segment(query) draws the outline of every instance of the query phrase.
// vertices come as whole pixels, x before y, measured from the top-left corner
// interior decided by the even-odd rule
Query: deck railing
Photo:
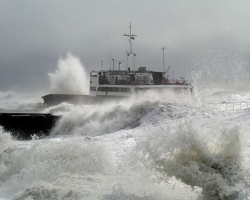
[[[210,102],[207,104],[209,108],[224,110],[237,110],[246,109],[250,108],[250,102],[226,102],[220,103],[214,102]]]

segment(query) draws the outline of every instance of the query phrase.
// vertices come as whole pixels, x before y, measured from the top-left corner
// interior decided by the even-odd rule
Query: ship
[[[132,69],[128,65],[126,70],[121,70],[119,61],[119,68],[115,70],[114,59],[112,59],[113,63],[113,69],[106,70],[92,71],[90,73],[89,95],[73,94],[50,94],[43,96],[44,104],[49,106],[59,104],[63,102],[66,102],[74,104],[96,104],[128,98],[132,96],[140,96],[147,93],[147,91],[156,91],[161,92],[168,91],[180,93],[185,92],[192,95],[193,89],[193,85],[188,81],[183,78],[177,79],[170,79],[168,73],[170,66],[165,71],[164,52],[164,46],[163,49],[163,70],[159,71],[149,70],[145,67],[135,68],[135,59],[136,55],[132,48],[132,41],[138,35],[133,35],[131,32],[131,23],[130,25],[130,33],[123,35],[129,38],[130,50],[126,51],[127,57],[127,62],[129,57],[133,59],[133,65]],[[61,117],[61,116],[48,113],[14,113],[2,112],[0,115],[0,126],[6,131],[10,132],[13,137],[19,140],[28,140],[36,138],[42,138],[48,136],[53,128]]]
[[[149,70],[145,67],[139,67],[137,70],[135,67],[135,60],[136,54],[133,50],[132,46],[132,42],[137,35],[132,34],[131,27],[130,23],[130,30],[129,34],[122,35],[129,38],[130,50],[126,51],[127,59],[128,64],[128,58],[133,58],[133,68],[128,66],[126,70],[121,70],[120,67],[121,62],[119,62],[119,69],[115,69],[114,59],[112,59],[113,63],[113,69],[106,70],[92,71],[90,73],[90,78],[89,95],[73,94],[49,94],[42,97],[45,105],[55,105],[60,103],[65,102],[76,104],[92,104],[101,103],[107,101],[128,98],[134,95],[140,95],[146,91],[152,90],[161,92],[164,91],[184,92],[193,93],[193,85],[188,81],[183,78],[175,79],[170,79],[168,73],[170,66],[165,71],[164,50],[165,48],[163,47],[163,71],[155,71]]]

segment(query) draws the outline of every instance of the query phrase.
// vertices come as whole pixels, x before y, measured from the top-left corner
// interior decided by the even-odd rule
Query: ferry
[[[106,70],[92,71],[90,73],[90,80],[89,95],[71,94],[50,94],[43,96],[44,104],[49,105],[53,105],[58,104],[63,102],[87,104],[91,104],[98,103],[115,99],[127,98],[133,95],[139,95],[149,90],[157,90],[155,91],[170,90],[180,92],[187,91],[192,94],[193,88],[192,84],[183,78],[177,79],[179,80],[170,79],[168,73],[170,67],[165,71],[164,52],[164,46],[163,48],[163,71],[155,71],[149,70],[145,67],[140,67],[136,69],[134,64],[132,70],[128,65],[127,70],[120,70],[120,61],[119,64],[119,69],[115,70],[114,59],[113,59],[113,69]],[[129,38],[130,50],[126,51],[127,57],[127,64],[129,58],[133,57],[133,64],[135,60],[136,55],[133,50],[132,46],[132,42],[137,35],[131,34],[131,23],[130,25],[130,33],[123,35]]]
[[[133,51],[132,46],[132,41],[137,35],[131,34],[131,23],[130,25],[130,33],[123,36],[129,37],[130,51],[126,51],[128,63],[128,57],[133,58],[133,70],[128,65],[126,70],[121,70],[119,61],[119,69],[116,70],[114,64],[114,58],[113,61],[113,69],[106,70],[92,71],[90,73],[90,78],[89,95],[73,94],[49,94],[42,97],[45,105],[55,105],[63,102],[67,102],[75,104],[91,104],[102,103],[106,101],[128,98],[134,95],[143,95],[147,91],[168,91],[193,93],[193,88],[192,84],[183,78],[177,79],[179,80],[170,79],[168,73],[170,67],[165,71],[164,56],[164,46],[163,49],[163,71],[155,71],[149,70],[145,67],[135,68],[134,61],[136,55]],[[23,140],[27,140],[37,138],[42,138],[49,135],[51,130],[55,125],[61,116],[55,115],[48,113],[22,113],[2,112],[0,115],[0,124],[4,130],[10,132],[16,139]]]

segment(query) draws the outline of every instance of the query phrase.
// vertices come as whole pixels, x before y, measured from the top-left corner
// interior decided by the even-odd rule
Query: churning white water
[[[248,200],[249,188],[249,180],[250,148],[249,144],[250,116],[248,107],[241,108],[210,107],[208,102],[219,103],[232,102],[236,103],[245,102],[250,104],[250,93],[246,84],[232,84],[227,87],[206,85],[199,88],[193,97],[168,93],[151,93],[139,98],[132,98],[123,102],[114,102],[98,105],[73,105],[65,103],[51,107],[43,108],[42,112],[51,112],[62,116],[49,137],[40,140],[22,141],[17,141],[4,131],[0,129],[0,199],[8,200],[53,199],[126,200],[195,200],[199,199],[210,200]],[[3,110],[5,105],[1,104]]]

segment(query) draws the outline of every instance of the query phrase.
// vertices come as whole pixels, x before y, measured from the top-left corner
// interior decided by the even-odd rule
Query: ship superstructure
[[[187,90],[192,93],[193,86],[190,83],[183,79],[175,80],[171,80],[166,77],[164,72],[150,71],[147,70],[146,67],[141,67],[136,71],[128,71],[120,70],[108,71],[110,70],[92,71],[90,74],[90,91],[89,95],[93,97],[100,96],[109,96],[124,97],[128,97],[132,95],[135,95],[141,92],[148,90],[157,90],[155,91],[163,90],[167,90],[180,91]]]
[[[119,69],[115,71],[113,58],[113,69],[106,70],[92,71],[90,73],[90,82],[89,95],[71,94],[51,94],[43,96],[44,102],[46,105],[57,104],[66,101],[66,102],[77,103],[92,103],[101,102],[110,99],[129,97],[132,95],[137,95],[149,90],[153,90],[162,92],[162,90],[170,90],[179,92],[186,91],[192,93],[193,88],[192,84],[183,78],[181,78],[178,80],[170,79],[167,73],[170,67],[165,71],[165,67],[164,54],[165,47],[163,47],[163,71],[153,71],[149,70],[145,67],[139,67],[137,70],[135,67],[135,62],[136,54],[133,50],[132,46],[132,42],[137,35],[132,34],[131,27],[130,23],[130,30],[129,34],[122,35],[129,38],[129,51],[126,51],[127,59],[127,70],[121,70],[120,67],[121,62],[119,62]],[[132,58],[132,67],[129,66],[129,58]]]
[[[181,77],[179,80],[170,80],[167,74],[170,67],[165,71],[165,66],[164,53],[165,47],[163,47],[163,71],[161,72],[147,70],[147,67],[139,67],[137,71],[135,68],[135,60],[136,54],[132,47],[132,43],[137,35],[132,34],[131,27],[130,23],[130,29],[129,34],[122,35],[129,38],[129,51],[126,51],[127,59],[127,70],[120,70],[120,62],[119,65],[119,70],[114,70],[114,58],[113,61],[113,70],[108,70],[92,71],[90,74],[90,96],[94,97],[99,96],[107,96],[126,97],[130,96],[134,94],[138,94],[138,92],[147,90],[151,89],[157,90],[168,89],[172,89],[176,91],[185,89],[192,92],[192,85]],[[129,59],[132,55],[133,62],[132,71],[129,65]]]

